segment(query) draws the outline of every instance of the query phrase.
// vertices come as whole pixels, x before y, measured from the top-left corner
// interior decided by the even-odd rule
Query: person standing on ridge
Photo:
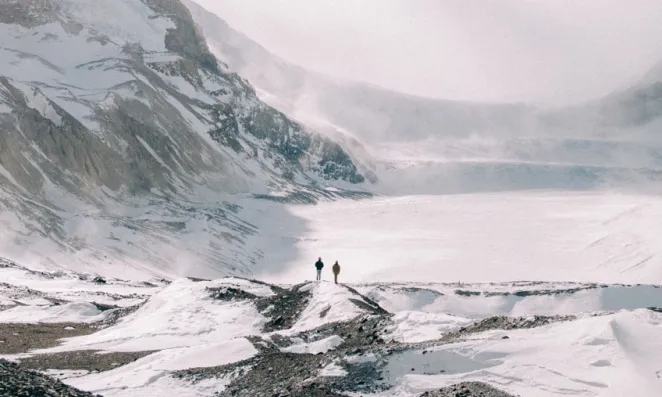
[[[317,276],[316,280],[319,281],[321,280],[321,272],[324,265],[320,256],[315,264],[315,266],[317,270]]]
[[[338,283],[337,279],[340,272],[340,267],[338,261],[336,261],[332,268],[332,269],[334,276],[334,280],[335,284],[339,284]]]

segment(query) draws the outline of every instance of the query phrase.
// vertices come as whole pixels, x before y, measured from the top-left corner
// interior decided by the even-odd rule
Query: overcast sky
[[[630,83],[662,59],[662,0],[332,0],[195,0],[271,51],[296,64],[328,74],[376,84],[403,92],[439,98],[499,101],[575,102],[602,95]]]

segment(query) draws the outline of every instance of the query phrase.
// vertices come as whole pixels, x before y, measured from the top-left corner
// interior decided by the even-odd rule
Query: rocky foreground
[[[411,351],[424,355],[435,345],[450,343],[475,330],[470,327],[425,343],[413,344],[396,341],[390,331],[393,315],[377,303],[350,287],[327,285],[331,295],[320,297],[320,284],[306,283],[290,287],[281,287],[249,280],[230,279],[211,285],[209,281],[195,279],[178,283],[189,289],[201,305],[198,309],[189,304],[172,311],[176,315],[187,309],[195,313],[210,307],[244,308],[259,320],[256,330],[245,336],[256,351],[249,357],[222,365],[184,368],[158,373],[193,389],[206,382],[219,382],[212,395],[241,397],[280,396],[343,396],[347,393],[377,393],[391,389],[384,369],[389,357]],[[78,289],[46,288],[42,290],[4,283],[0,289],[0,296],[5,303],[0,311],[0,357],[9,358],[0,360],[0,396],[31,396],[84,397],[97,395],[72,386],[89,377],[112,379],[116,372],[177,349],[165,345],[159,349],[114,349],[102,344],[65,347],[72,342],[111,334],[123,341],[121,328],[150,315],[153,305],[158,312],[171,299],[158,294],[169,289],[169,282],[135,283],[74,274],[35,272],[8,261],[3,261],[0,270],[54,285],[70,283],[75,276]],[[509,395],[483,383],[463,383],[446,389],[428,392],[425,396],[482,396],[505,397]],[[502,319],[482,328],[510,324],[508,319]],[[424,373],[426,368],[411,368],[411,373]],[[164,330],[164,334],[173,334],[173,330]],[[524,323],[520,326],[533,326],[537,324]]]
[[[440,336],[439,340],[416,344],[396,342],[389,334],[392,314],[370,299],[346,286],[350,297],[347,302],[361,315],[347,321],[334,321],[309,330],[280,335],[277,331],[292,330],[313,298],[309,283],[287,288],[264,285],[274,291],[274,295],[262,296],[234,287],[204,288],[211,300],[232,303],[251,302],[266,317],[261,330],[266,334],[247,337],[259,353],[246,360],[215,367],[191,368],[172,372],[170,376],[193,385],[212,379],[232,379],[229,383],[217,391],[216,396],[283,396],[344,396],[346,392],[371,393],[386,391],[391,387],[384,381],[383,369],[387,357],[409,351],[420,351],[423,356],[433,346],[460,340],[464,334],[500,327],[505,328],[533,327],[566,318],[540,318],[533,320],[498,318],[489,321],[483,321],[449,334]],[[60,339],[91,335],[124,320],[115,315],[101,321],[89,324],[65,323],[22,323],[0,324],[0,354],[13,354],[18,362],[0,361],[0,390],[3,396],[90,396],[95,395],[68,386],[60,381],[39,371],[65,370],[100,375],[107,371],[115,370],[149,355],[155,351],[121,352],[105,352],[98,350],[81,350],[45,353],[38,353],[34,350],[58,346]],[[425,393],[421,396],[463,396],[506,397],[513,396],[484,383],[471,382]],[[295,351],[302,343],[310,345],[334,338],[340,342],[313,352]],[[345,376],[320,376],[320,372],[329,367],[339,367]],[[109,309],[126,316],[136,309]],[[319,312],[318,316],[323,319],[332,309],[328,307]]]
[[[0,395],[10,397],[100,397],[100,395],[82,391],[69,386],[54,378],[35,371],[23,369],[20,365],[0,359]],[[486,384],[478,382],[467,382],[448,387],[440,390],[422,393],[421,397],[510,397],[511,395],[496,389]],[[328,386],[317,386],[313,384],[297,390],[296,394],[283,393],[276,393],[272,395],[314,396],[343,396],[330,390]]]
[[[8,361],[0,359],[0,395],[8,397],[94,397],[98,395],[78,390],[65,384],[58,380],[35,371],[26,370],[19,365]]]
[[[6,261],[0,267],[0,276],[17,284],[0,283],[0,396],[150,396],[164,394],[209,397],[339,397],[343,396],[470,397],[512,397],[520,394],[507,390],[513,380],[499,374],[499,365],[513,365],[502,352],[539,349],[538,345],[520,346],[540,338],[543,350],[557,341],[550,337],[574,332],[573,324],[583,322],[579,330],[606,329],[614,324],[628,330],[628,313],[613,318],[614,312],[600,311],[573,314],[512,316],[503,314],[471,318],[436,312],[397,309],[398,305],[451,301],[459,303],[528,301],[571,299],[576,295],[598,296],[602,285],[538,285],[534,283],[511,286],[435,286],[383,285],[353,286],[308,282],[293,286],[279,286],[239,278],[138,282],[101,278],[72,273],[36,272]],[[603,338],[586,337],[581,330],[579,342],[571,342],[573,346],[597,347],[610,342]],[[639,321],[659,322],[657,309],[651,307],[632,314]],[[595,360],[596,352],[588,351],[591,367],[610,368],[609,359]],[[580,381],[554,370],[571,387]],[[631,287],[617,286],[613,291],[639,293]],[[591,385],[603,389],[609,384],[592,381]],[[658,288],[650,288],[647,293],[657,293]],[[518,369],[532,366],[524,363]]]

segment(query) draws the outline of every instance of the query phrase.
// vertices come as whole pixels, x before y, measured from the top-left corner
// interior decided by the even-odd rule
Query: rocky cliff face
[[[117,7],[132,8],[137,24],[162,25],[164,30],[151,26],[153,45],[133,40],[119,41],[125,33],[138,40],[144,39],[139,31],[133,32],[119,20],[108,22],[104,33],[93,21],[78,21],[79,13],[93,12],[92,5],[82,1],[32,1],[5,2],[2,10],[4,29],[10,38],[2,50],[8,60],[2,67],[1,93],[4,150],[23,140],[23,146],[36,143],[46,159],[55,162],[59,169],[94,185],[116,190],[125,187],[134,194],[155,188],[177,194],[183,185],[190,188],[191,182],[206,183],[187,176],[217,172],[227,177],[227,162],[234,162],[240,169],[258,165],[265,175],[307,182],[317,178],[358,183],[363,181],[350,159],[337,144],[311,132],[259,101],[253,89],[237,75],[218,63],[208,50],[187,9],[178,1],[121,1]],[[2,163],[16,179],[29,184],[18,164],[3,157]],[[70,62],[66,59],[48,59],[65,48],[87,62]],[[37,63],[39,68],[53,73],[34,73],[24,77],[19,69],[29,63]],[[82,117],[61,106],[62,101],[87,109],[89,114]],[[77,80],[74,88],[70,82],[86,74],[95,83],[84,86]],[[235,179],[240,181],[253,174],[244,169]],[[35,44],[37,52],[23,52],[21,48]],[[110,84],[103,83],[111,75],[122,74]],[[118,28],[120,37],[110,37]],[[59,53],[55,58],[66,58],[66,54]]]
[[[81,247],[92,247],[78,236],[72,246],[71,229],[66,226],[68,217],[78,213],[115,220],[126,218],[127,208],[147,208],[180,214],[185,202],[206,203],[212,213],[232,193],[267,193],[272,189],[319,189],[328,184],[351,186],[365,181],[352,159],[338,144],[307,129],[260,101],[251,86],[213,56],[187,8],[177,0],[123,0],[99,3],[86,0],[11,0],[0,3],[0,206],[6,215],[0,221],[8,231],[0,247],[19,251],[16,240],[56,239],[53,249],[78,252]],[[215,239],[227,232],[212,252],[231,242],[228,251],[239,241],[242,231],[219,217],[211,217],[219,224]],[[159,230],[153,225],[144,232]]]

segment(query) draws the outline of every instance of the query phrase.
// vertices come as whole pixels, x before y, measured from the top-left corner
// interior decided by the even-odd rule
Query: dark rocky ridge
[[[2,359],[0,359],[0,395],[8,397],[101,397],[101,396],[87,392],[82,391],[66,385],[58,380],[40,373],[23,369],[18,365]]]
[[[425,392],[419,397],[517,397],[497,389],[487,384],[480,382],[465,382],[447,387],[438,391]]]
[[[491,330],[504,330],[527,329],[540,327],[559,322],[575,320],[577,317],[572,315],[558,316],[547,316],[538,315],[530,317],[520,317],[498,316],[489,317],[478,321],[466,327],[462,327],[456,331],[444,334],[442,340],[455,341],[464,336],[471,334],[483,332]]]
[[[92,372],[101,372],[108,371],[127,364],[153,353],[153,351],[127,352],[106,352],[91,350],[82,350],[66,352],[34,355],[20,360],[20,365],[22,368],[38,370],[58,369],[73,370],[84,370]]]

